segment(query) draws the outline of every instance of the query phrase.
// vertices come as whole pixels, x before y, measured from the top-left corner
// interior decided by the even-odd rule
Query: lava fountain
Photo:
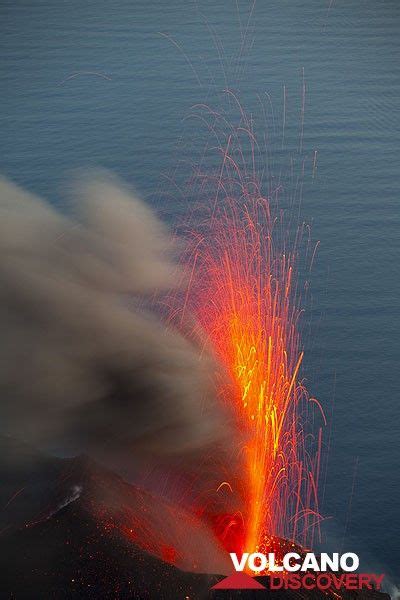
[[[319,525],[318,486],[321,458],[321,427],[316,434],[309,427],[315,409],[323,414],[320,404],[309,396],[300,374],[303,358],[299,324],[302,312],[302,304],[299,279],[296,273],[306,226],[296,226],[292,234],[284,210],[279,207],[279,196],[283,188],[281,182],[264,196],[262,178],[257,175],[256,155],[259,150],[252,122],[242,110],[238,127],[231,126],[223,144],[216,148],[223,159],[213,175],[196,172],[196,180],[201,182],[202,191],[213,189],[213,201],[201,227],[191,231],[193,242],[189,259],[192,275],[188,302],[212,344],[214,351],[228,375],[230,386],[222,381],[220,391],[224,401],[233,407],[238,426],[245,433],[239,449],[245,465],[236,482],[225,482],[230,489],[235,488],[243,499],[244,512],[219,519],[216,530],[218,537],[227,549],[250,552],[276,550],[279,538],[311,547]],[[215,133],[215,111],[213,129]]]

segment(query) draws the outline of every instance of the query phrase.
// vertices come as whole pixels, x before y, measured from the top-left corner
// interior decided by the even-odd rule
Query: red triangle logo
[[[237,572],[232,575],[226,578],[214,585],[211,589],[253,589],[267,589],[255,579],[249,575],[242,572]]]

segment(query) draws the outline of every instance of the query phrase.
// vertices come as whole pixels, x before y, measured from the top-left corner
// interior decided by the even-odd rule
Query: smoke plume
[[[103,455],[126,452],[134,459],[143,455],[190,455],[205,447],[221,442],[226,434],[225,416],[215,400],[213,377],[216,368],[212,359],[197,348],[195,342],[172,327],[168,327],[156,312],[144,307],[143,300],[163,291],[173,290],[182,279],[168,232],[150,210],[110,178],[102,175],[75,186],[73,208],[64,214],[51,205],[5,180],[0,180],[0,324],[2,335],[0,350],[1,421],[3,432],[43,447],[70,448]]]

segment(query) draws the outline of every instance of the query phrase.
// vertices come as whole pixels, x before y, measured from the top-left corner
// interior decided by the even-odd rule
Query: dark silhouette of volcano
[[[228,558],[211,542],[207,529],[180,510],[127,483],[119,476],[84,457],[65,459],[46,457],[8,440],[0,439],[0,598],[31,599],[78,599],[197,600],[247,600],[262,598],[273,600],[338,600],[326,593],[278,590],[270,592],[267,578],[253,578],[241,573],[225,578],[220,575],[210,575],[213,566]],[[389,596],[375,592],[352,592],[342,594],[342,600],[389,600]],[[261,590],[257,582],[268,588]],[[220,572],[229,572],[231,567]]]

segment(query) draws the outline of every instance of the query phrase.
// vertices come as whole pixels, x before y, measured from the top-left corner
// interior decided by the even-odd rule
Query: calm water
[[[229,1],[159,1],[67,1],[1,2],[1,103],[0,170],[21,184],[60,203],[63,187],[71,168],[99,165],[112,169],[133,184],[143,196],[167,211],[171,220],[183,204],[163,194],[162,174],[172,172],[184,147],[195,153],[203,148],[194,125],[182,120],[195,102],[218,102],[216,92],[229,85],[238,90],[249,111],[255,110],[257,94],[270,94],[278,130],[282,119],[282,89],[286,87],[286,153],[298,142],[303,67],[307,89],[303,149],[318,156],[315,178],[305,176],[302,215],[313,222],[313,236],[321,241],[313,273],[312,343],[305,362],[309,388],[331,413],[331,447],[323,510],[331,518],[325,525],[329,548],[359,551],[363,568],[382,568],[400,583],[400,535],[399,496],[400,488],[399,307],[400,211],[398,207],[400,63],[400,3],[396,0],[259,0],[247,28],[250,3]],[[244,34],[254,44],[245,52],[239,81],[236,60]],[[182,161],[177,177],[188,177],[189,166]],[[267,119],[272,128],[272,113]]]

